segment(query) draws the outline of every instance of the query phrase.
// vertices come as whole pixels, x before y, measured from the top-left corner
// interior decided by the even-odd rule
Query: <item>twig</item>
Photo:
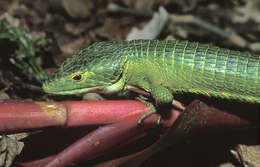
[[[191,15],[180,15],[170,14],[169,16],[169,20],[176,23],[190,23],[194,24],[203,28],[220,36],[229,40],[240,47],[247,47],[249,43],[243,38],[234,32],[228,32],[223,30],[215,25],[212,24],[203,20],[198,17]]]

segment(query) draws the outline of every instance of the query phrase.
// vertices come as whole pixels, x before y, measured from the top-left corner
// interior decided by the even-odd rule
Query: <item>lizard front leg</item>
[[[141,124],[145,118],[146,118],[155,113],[157,113],[158,108],[162,107],[160,106],[170,105],[173,100],[173,96],[171,92],[165,87],[161,86],[152,86],[150,92],[152,96],[155,101],[156,105],[156,107],[155,108],[153,104],[143,100],[139,100],[150,107],[151,107],[151,110],[143,115],[142,115],[138,121],[138,124]],[[160,113],[158,116],[157,123],[160,124],[161,117]]]

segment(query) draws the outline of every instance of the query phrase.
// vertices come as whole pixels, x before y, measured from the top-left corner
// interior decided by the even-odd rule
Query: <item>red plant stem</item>
[[[66,105],[68,109],[68,117],[67,126],[71,127],[72,126],[80,126],[87,123],[87,125],[105,124],[117,122],[126,118],[128,119],[133,118],[131,117],[137,118],[151,109],[139,101],[133,100],[106,100],[104,101],[84,101],[64,102]]]
[[[0,101],[0,132],[8,133],[12,132],[28,130],[36,129],[53,126],[61,126],[65,127],[90,125],[97,124],[106,124],[120,121],[121,119],[133,117],[137,118],[137,117],[150,110],[151,109],[139,101],[131,100],[122,100],[118,101],[114,100],[107,100],[105,101],[80,101],[58,102],[29,102],[7,101]]]
[[[117,146],[129,138],[140,133],[140,129],[144,130],[144,128],[137,128],[136,121],[137,120],[133,120],[129,121],[121,121],[118,123],[113,124],[102,127],[87,135],[79,140],[75,143],[70,146],[57,155],[52,161],[45,166],[46,167],[61,167],[68,166],[73,163],[78,161],[84,159],[84,161],[92,159],[100,155],[104,154],[104,151]],[[145,129],[150,127],[149,126],[145,126]],[[133,125],[135,126],[130,126],[128,125]]]
[[[55,155],[53,155],[51,156],[45,157],[41,159],[28,162],[21,162],[14,164],[20,167],[42,167],[44,166],[49,162],[55,158]]]
[[[29,102],[7,101],[0,101],[0,132],[10,132],[26,130],[35,129],[51,126],[63,126],[66,121],[66,107],[63,105],[58,103],[44,102]]]

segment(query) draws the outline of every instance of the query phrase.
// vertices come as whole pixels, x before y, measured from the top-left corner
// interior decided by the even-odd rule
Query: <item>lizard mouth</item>
[[[43,85],[43,88],[46,93],[55,94],[64,95],[77,94],[86,93],[90,93],[94,92],[97,93],[103,90],[99,87],[86,88],[70,89],[54,89],[50,88],[45,85]]]

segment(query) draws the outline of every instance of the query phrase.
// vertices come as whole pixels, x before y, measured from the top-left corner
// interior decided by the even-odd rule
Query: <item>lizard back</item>
[[[158,40],[134,40],[136,41],[125,42],[126,48],[132,50],[132,60],[136,65],[132,70],[139,76],[129,79],[129,83],[149,90],[149,86],[143,81],[150,80],[144,77],[148,75],[151,78],[155,78],[156,82],[168,88],[173,92],[187,92],[223,98],[232,99],[256,103],[260,103],[260,79],[259,75],[260,69],[259,67],[260,57],[256,55],[245,52],[236,51],[232,50],[195,42],[172,40],[166,40],[162,41]],[[151,64],[148,67],[147,64]]]

